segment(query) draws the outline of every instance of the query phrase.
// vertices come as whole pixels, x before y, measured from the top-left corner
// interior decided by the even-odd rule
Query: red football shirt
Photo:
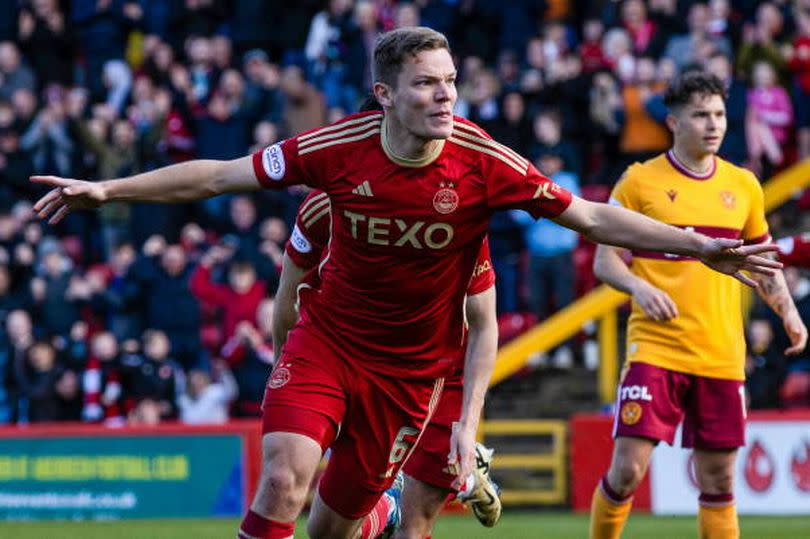
[[[779,260],[786,265],[808,268],[810,265],[810,234],[801,234],[794,236],[780,239],[776,243],[779,248]]]
[[[370,112],[350,116],[334,125],[308,132],[264,149],[253,156],[254,171],[262,187],[283,188],[300,182],[325,192],[331,203],[331,236],[319,270],[321,283],[316,294],[302,307],[301,318],[289,337],[286,350],[292,354],[328,349],[344,358],[361,360],[367,368],[396,377],[434,378],[450,374],[463,334],[463,302],[492,212],[508,208],[524,209],[537,218],[558,216],[570,205],[571,194],[538,172],[529,162],[493,140],[476,125],[456,117],[453,134],[422,161],[399,159],[389,147],[383,113]]]
[[[296,217],[296,222],[290,238],[285,247],[285,252],[296,266],[304,270],[316,267],[320,261],[325,247],[329,243],[331,218],[331,207],[328,196],[323,191],[311,191],[302,202]],[[495,275],[490,255],[488,239],[485,237],[480,249],[471,280],[467,289],[467,295],[476,295],[495,285]],[[308,273],[304,281],[312,287],[317,287],[319,283],[317,271]]]

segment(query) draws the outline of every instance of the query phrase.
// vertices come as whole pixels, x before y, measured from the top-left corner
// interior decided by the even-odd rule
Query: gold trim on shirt
[[[445,141],[444,139],[437,140],[438,144],[433,144],[429,152],[425,157],[417,159],[413,159],[402,157],[396,154],[391,147],[387,134],[388,127],[387,124],[387,115],[384,115],[381,128],[381,144],[384,152],[389,159],[400,166],[417,168],[425,166],[430,164],[438,158],[442,151]]]

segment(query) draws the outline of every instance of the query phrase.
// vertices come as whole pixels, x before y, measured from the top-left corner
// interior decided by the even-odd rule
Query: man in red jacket
[[[267,292],[265,282],[257,280],[255,268],[248,261],[236,260],[231,262],[228,272],[228,285],[220,284],[212,281],[211,270],[215,265],[226,262],[228,258],[227,250],[219,246],[214,246],[202,257],[199,264],[191,276],[190,285],[192,292],[200,301],[222,309],[224,340],[228,339],[234,335],[238,323],[242,321],[248,321],[255,325],[257,308]]]

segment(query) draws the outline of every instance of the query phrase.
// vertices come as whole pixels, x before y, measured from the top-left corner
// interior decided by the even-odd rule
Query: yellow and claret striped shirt
[[[693,258],[650,252],[634,251],[631,271],[656,287],[668,293],[677,306],[679,315],[669,322],[657,322],[647,317],[634,301],[627,334],[627,362],[640,361],[676,371],[708,377],[744,380],[745,347],[741,299],[741,284],[732,277],[717,273]],[[763,193],[759,182],[751,172],[716,157],[712,169],[704,176],[697,176],[681,165],[671,151],[643,163],[632,165],[616,185],[611,198],[612,202],[674,226],[691,229],[712,237],[741,238],[751,244],[770,240],[764,213]]]

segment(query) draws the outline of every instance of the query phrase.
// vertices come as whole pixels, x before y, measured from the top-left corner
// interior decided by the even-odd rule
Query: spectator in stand
[[[585,21],[583,28],[583,41],[579,47],[579,54],[582,61],[583,71],[586,73],[592,73],[608,66],[602,47],[602,42],[604,34],[604,24],[598,19],[589,19]]]
[[[237,416],[257,417],[261,415],[261,405],[267,380],[275,360],[272,344],[272,335],[273,299],[265,299],[260,304],[256,314],[258,327],[248,320],[238,324],[235,332],[222,348],[222,355],[235,376],[239,391],[234,411]]]
[[[37,115],[38,102],[35,93],[29,89],[19,89],[12,94],[11,102],[13,107],[14,121],[14,125],[18,133],[24,133],[33,123]]]
[[[800,355],[785,357],[784,351],[789,345],[781,321],[769,309],[758,318],[764,318],[769,323],[773,337],[770,347],[770,353],[779,360],[772,366],[776,369],[779,386],[779,403],[783,407],[793,408],[800,407],[807,407],[810,403],[810,353],[803,351]],[[784,271],[785,279],[800,315],[805,321],[810,315],[810,281],[803,277],[796,267],[786,267]]]
[[[71,10],[71,25],[76,30],[79,50],[84,59],[83,79],[94,98],[100,98],[102,94],[101,74],[103,66],[108,60],[123,59],[129,30],[143,17],[143,12],[139,4],[133,0],[72,0],[70,4]]]
[[[310,80],[324,93],[327,107],[332,109],[337,107],[353,111],[359,98],[358,90],[347,83],[347,68],[345,54],[349,44],[348,40],[351,29],[353,0],[330,0],[326,8],[313,17],[305,49],[308,66],[307,73]]]
[[[21,291],[13,286],[11,275],[8,265],[7,257],[7,253],[3,247],[0,247],[0,320],[5,320],[9,313],[17,309],[27,307],[27,299]],[[1,336],[3,331],[0,331]]]
[[[183,369],[170,357],[170,343],[165,333],[158,330],[147,330],[142,338],[143,354],[128,352],[121,357],[122,384],[124,389],[125,407],[130,411],[137,408],[143,400],[151,400],[158,403],[161,419],[176,418],[178,411],[177,404],[179,396],[185,391],[185,378]]]
[[[566,229],[549,220],[534,220],[526,213],[520,210],[513,210],[509,212],[523,228],[523,238],[529,254],[529,266],[527,278],[529,286],[531,311],[542,321],[554,312],[565,307],[574,300],[574,281],[575,275],[572,254],[578,242],[578,233]],[[537,156],[535,163],[539,170],[561,186],[579,196],[579,180],[576,174],[566,169],[563,156],[554,147],[546,147]]]
[[[217,375],[212,381],[212,376],[204,370],[192,370],[188,375],[188,385],[187,392],[179,396],[178,401],[181,421],[186,424],[222,424],[227,422],[229,417],[229,405],[238,396],[238,388],[233,376],[224,362],[218,361],[212,364]]]
[[[24,4],[19,16],[19,40],[23,51],[31,63],[41,86],[53,82],[65,86],[72,84],[73,80],[74,39],[65,17],[59,6],[58,0],[38,0],[27,5]]]
[[[743,82],[733,75],[731,60],[721,53],[715,53],[706,64],[706,70],[716,75],[725,84],[727,93],[726,104],[727,132],[719,152],[720,156],[730,161],[736,165],[741,166],[748,160],[748,150],[745,133],[746,127],[746,119],[748,112],[748,90]]]
[[[267,54],[263,50],[253,49],[244,54],[243,60],[243,71],[245,75],[245,106],[254,121],[266,120],[276,123],[280,122],[282,118],[282,100],[280,88],[280,72],[277,65],[269,63]]]
[[[144,426],[151,427],[160,424],[162,419],[162,412],[160,403],[152,399],[146,399],[139,401],[129,413],[127,417],[127,424],[131,426]]]
[[[23,357],[26,351],[35,341],[31,319],[27,311],[19,309],[10,312],[4,319],[5,323],[0,332],[0,424],[8,423],[15,419],[17,410],[18,386],[15,376],[17,359]]]
[[[635,64],[633,77],[622,88],[622,111],[619,117],[622,124],[619,146],[622,162],[625,167],[636,161],[643,161],[669,148],[671,141],[671,136],[664,123],[666,110],[660,97],[665,86],[657,80],[655,63],[650,58],[642,57]],[[661,106],[655,108],[655,103]]]
[[[776,73],[772,65],[762,60],[753,66],[752,87],[748,93],[748,113],[746,121],[746,137],[749,151],[750,167],[760,177],[768,177],[774,168],[783,164],[785,157],[784,148],[790,141],[790,129],[794,122],[792,103],[786,90],[778,84]]]
[[[600,168],[597,178],[598,183],[612,184],[621,173],[618,163],[611,157],[618,155],[619,139],[621,131],[621,125],[619,121],[622,105],[622,96],[620,92],[618,82],[610,71],[605,70],[594,74],[593,83],[589,93],[589,117],[592,128],[589,142],[595,153],[600,159]]]
[[[162,336],[167,336],[171,345],[170,351],[173,358],[185,368],[203,367],[207,366],[207,357],[201,345],[199,332],[200,314],[198,302],[190,290],[189,283],[191,271],[184,251],[180,245],[161,246],[162,238],[154,237],[147,240],[143,249],[144,255],[135,262],[130,269],[129,277],[136,286],[137,294],[141,299],[145,313],[144,321],[147,327],[159,330]]]
[[[491,125],[489,133],[494,139],[523,155],[527,154],[533,137],[532,125],[526,112],[526,104],[522,95],[516,91],[510,91],[504,95],[501,101],[500,114],[497,120]]]
[[[213,65],[213,57],[210,40],[200,36],[192,36],[187,39],[185,46],[185,51],[189,61],[189,74],[190,78],[192,103],[204,107],[215,89],[219,74]]]
[[[18,132],[13,127],[0,127],[0,197],[8,201],[24,199],[34,201],[38,195],[31,188],[28,178],[33,172],[33,165],[29,156],[20,146],[20,138]]]
[[[629,34],[632,41],[632,46],[634,54],[638,56],[653,55],[657,52],[653,49],[654,40],[658,30],[655,23],[648,18],[647,7],[643,0],[627,0],[621,4],[621,13],[622,25]]]
[[[48,335],[59,335],[67,337],[73,324],[79,317],[79,303],[84,300],[89,299],[89,290],[81,276],[74,273],[72,262],[64,253],[60,245],[54,239],[50,238],[40,244],[40,248],[42,264],[42,274],[32,280],[31,284],[35,310],[38,322]]]
[[[791,46],[786,47],[785,51],[789,69],[793,75],[793,102],[796,114],[798,153],[800,159],[810,157],[810,5],[797,5],[795,9],[795,19],[797,30],[797,34],[793,41]]]
[[[95,334],[91,339],[90,352],[85,369],[82,376],[82,385],[84,394],[82,414],[82,419],[87,422],[104,422],[108,424],[118,425],[123,423],[122,392],[121,377],[119,359],[118,342],[112,333],[104,331]]]
[[[114,112],[116,117],[121,115],[124,111],[124,107],[130,97],[130,93],[132,86],[132,73],[127,63],[122,60],[109,60],[104,64],[103,69],[102,83],[107,93],[105,103]]]
[[[558,112],[554,110],[547,110],[538,114],[535,118],[533,124],[535,141],[529,146],[529,156],[536,160],[542,156],[554,154],[560,157],[563,161],[561,170],[569,170],[577,174],[581,162],[576,149],[570,142],[562,138],[561,118]]]
[[[265,283],[257,279],[256,271],[250,262],[245,260],[230,260],[230,253],[221,246],[214,246],[203,256],[191,276],[190,285],[192,291],[200,301],[218,307],[222,312],[222,322],[225,339],[231,339],[239,322],[246,321],[254,321],[258,307],[267,292]],[[212,277],[212,267],[228,263],[228,285],[216,283]]]
[[[33,71],[23,63],[19,50],[16,44],[11,41],[0,42],[0,99],[10,99],[14,92],[20,89],[36,90],[36,78]]]
[[[63,174],[71,175],[75,144],[70,135],[66,111],[62,99],[62,91],[57,88],[53,88],[47,95],[45,108],[40,110],[33,122],[23,134],[21,140],[21,147],[30,153],[35,169],[42,172],[57,172]]]
[[[211,45],[213,65],[221,73],[233,67],[233,46],[230,38],[221,34],[213,36],[210,41]]]
[[[300,67],[288,66],[282,72],[280,87],[284,101],[284,108],[286,113],[285,132],[296,133],[310,130],[324,125],[326,110],[324,98],[313,85],[307,82]]]
[[[769,320],[760,318],[756,315],[749,323],[746,333],[748,344],[745,370],[746,374],[747,406],[753,409],[774,408],[779,407],[779,389],[785,379],[787,358],[773,345],[774,331]]]
[[[710,33],[709,28],[710,16],[709,7],[703,3],[694,3],[689,7],[688,22],[688,33],[671,37],[668,41],[664,55],[671,59],[677,64],[679,70],[690,64],[698,61],[701,49],[708,43],[721,52],[729,56],[732,56],[732,47],[727,37]]]
[[[37,341],[15,359],[15,371],[16,383],[19,390],[19,400],[18,423],[32,423],[71,420],[78,420],[76,402],[80,402],[78,383],[75,373],[65,369],[57,363],[56,349],[47,341]]]
[[[742,43],[737,54],[737,69],[750,81],[753,76],[753,69],[755,64],[761,61],[771,64],[776,73],[780,84],[787,83],[786,63],[778,40],[784,24],[783,16],[777,7],[772,2],[764,2],[758,5],[755,25],[747,25],[743,28]]]

